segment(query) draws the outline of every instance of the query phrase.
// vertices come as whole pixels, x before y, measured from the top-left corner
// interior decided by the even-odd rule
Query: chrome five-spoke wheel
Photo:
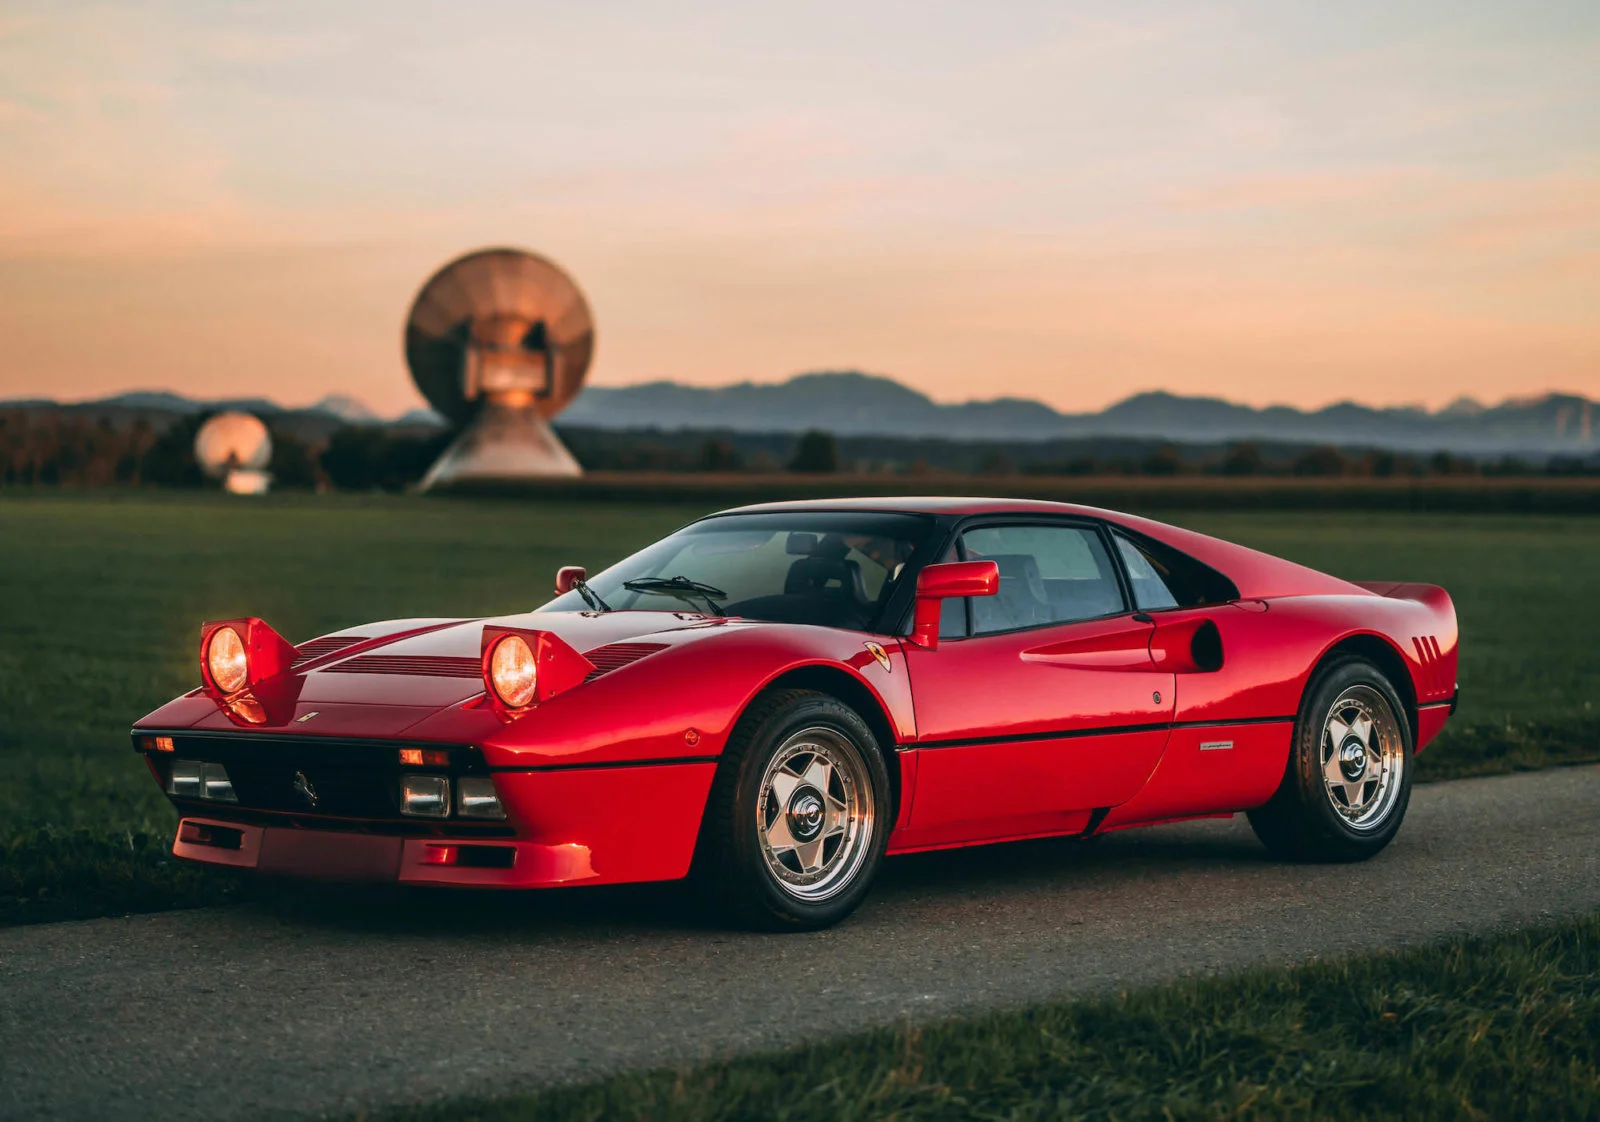
[[[720,759],[708,799],[695,861],[695,879],[710,903],[740,923],[765,930],[812,930],[840,921],[860,904],[882,859],[893,814],[888,771],[877,735],[857,711],[835,696],[804,689],[774,689],[758,697],[740,718]]]
[[[1248,811],[1250,824],[1271,853],[1293,860],[1342,862],[1364,860],[1381,851],[1396,835],[1408,805],[1412,778],[1413,730],[1406,707],[1389,674],[1364,657],[1345,655],[1317,669],[1303,694],[1282,782],[1268,803]]]
[[[1396,804],[1406,760],[1405,746],[1393,712],[1384,696],[1370,685],[1355,685],[1344,690],[1326,713],[1321,744],[1321,771],[1325,792],[1335,812],[1354,830],[1371,830],[1381,825]]]
[[[800,900],[824,901],[850,880],[871,848],[875,826],[870,780],[860,751],[850,740],[832,729],[817,727],[802,730],[788,737],[768,763],[760,787],[756,821],[764,861],[782,889]]]

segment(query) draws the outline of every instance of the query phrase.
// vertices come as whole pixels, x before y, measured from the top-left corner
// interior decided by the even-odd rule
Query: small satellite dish
[[[265,470],[271,459],[272,446],[269,431],[258,418],[248,413],[229,411],[211,416],[196,433],[194,451],[197,462],[206,476],[221,480],[225,489],[235,494],[261,494],[268,490],[272,477]]]
[[[433,408],[463,430],[423,479],[423,489],[469,480],[534,478],[579,475],[582,469],[547,424],[579,394],[594,350],[595,328],[588,304],[572,279],[554,263],[534,254],[516,249],[488,249],[464,255],[433,274],[415,298],[405,328],[405,354],[415,384]]]

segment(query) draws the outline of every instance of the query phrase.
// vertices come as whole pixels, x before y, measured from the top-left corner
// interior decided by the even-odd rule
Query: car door
[[[1166,742],[1173,703],[1173,674],[1156,668],[1148,649],[1153,626],[1146,615],[1134,614],[1104,530],[1092,522],[1004,522],[968,526],[957,539],[959,558],[995,561],[1000,573],[999,595],[972,599],[946,615],[945,635],[934,650],[905,644],[917,725],[917,777],[911,816],[898,847],[906,848],[1076,831],[1097,811],[1131,798],[1154,769]]]
[[[1151,649],[1157,664],[1176,667],[1174,726],[1155,775],[1134,799],[1117,807],[1106,820],[1108,825],[1247,809],[1267,802],[1280,783],[1289,753],[1305,668],[1321,652],[1322,629],[1306,627],[1290,606],[1240,598],[1231,581],[1174,548],[1115,529],[1111,533],[1137,608],[1155,621]]]

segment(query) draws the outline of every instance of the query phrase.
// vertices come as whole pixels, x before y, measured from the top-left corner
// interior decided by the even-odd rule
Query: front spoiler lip
[[[212,822],[234,828],[247,825],[263,827],[309,830],[328,833],[399,837],[457,837],[471,841],[515,836],[517,830],[504,820],[469,821],[456,818],[428,819],[417,817],[386,818],[321,815],[309,812],[274,810],[189,799],[178,799],[168,795],[169,800],[183,817]]]
[[[492,840],[465,836],[410,838],[248,825],[200,816],[187,816],[180,822],[171,851],[176,858],[195,863],[230,867],[300,879],[366,883],[396,883],[421,886],[486,888],[540,888],[579,884],[597,878],[588,846],[574,843],[550,844],[508,838]],[[464,846],[512,849],[515,855],[507,867],[436,864],[429,859],[433,850]],[[238,845],[220,846],[183,839],[188,827],[217,827],[239,833]]]

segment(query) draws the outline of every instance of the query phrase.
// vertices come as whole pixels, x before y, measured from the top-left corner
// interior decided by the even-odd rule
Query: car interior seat
[[[999,575],[999,588],[997,596],[977,598],[973,602],[975,627],[979,632],[1007,630],[1050,622],[1053,616],[1036,557],[1029,554],[998,554],[985,558],[996,563]]]
[[[784,594],[819,598],[845,599],[858,606],[872,604],[858,563],[847,559],[848,546],[838,534],[829,534],[822,539],[810,555],[801,557],[791,564],[785,579]]]

